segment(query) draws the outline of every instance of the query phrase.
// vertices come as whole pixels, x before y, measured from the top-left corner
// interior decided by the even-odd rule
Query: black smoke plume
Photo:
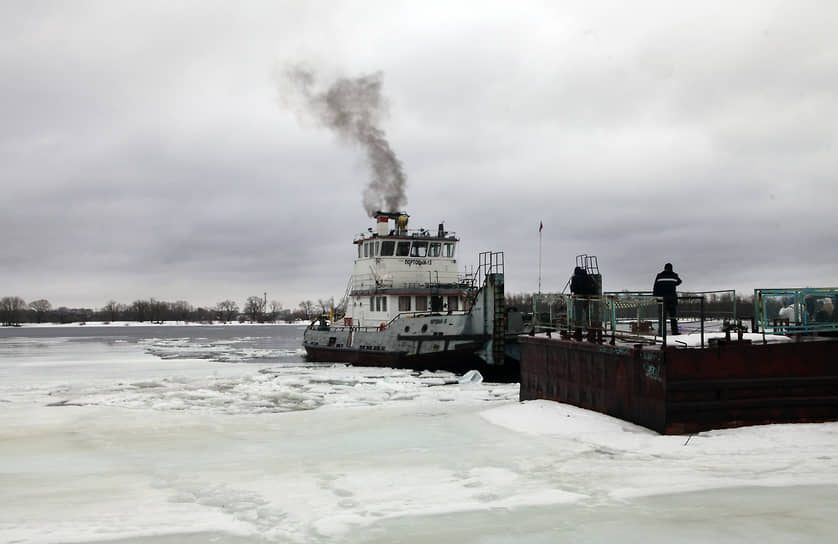
[[[362,200],[366,212],[372,217],[377,210],[395,212],[403,209],[407,201],[405,192],[406,180],[401,163],[391,148],[378,122],[387,114],[387,104],[381,93],[381,72],[353,78],[339,78],[325,89],[319,89],[315,73],[309,68],[299,65],[286,67],[282,75],[286,86],[295,96],[283,96],[286,103],[298,102],[292,98],[302,99],[303,110],[313,116],[322,124],[336,133],[343,141],[359,144],[366,154],[371,170],[372,178],[364,191]]]

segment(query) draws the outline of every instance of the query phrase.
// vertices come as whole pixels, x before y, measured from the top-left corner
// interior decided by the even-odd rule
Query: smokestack
[[[388,224],[388,217],[381,215],[377,217],[377,232],[379,236],[383,236],[387,235],[389,230]]]

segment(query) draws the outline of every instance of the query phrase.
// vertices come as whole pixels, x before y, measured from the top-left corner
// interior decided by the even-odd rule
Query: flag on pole
[[[539,225],[539,236],[538,240],[539,244],[538,251],[538,293],[540,297],[541,291],[541,279],[542,251],[542,239],[543,221],[540,220]],[[535,312],[535,297],[533,300],[533,308]]]

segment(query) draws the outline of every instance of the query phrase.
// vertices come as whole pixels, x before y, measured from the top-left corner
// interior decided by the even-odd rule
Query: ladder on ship
[[[484,331],[491,332],[491,350],[487,355],[489,364],[503,364],[505,359],[505,341],[506,327],[504,279],[504,252],[482,252],[479,254],[478,277],[484,277],[484,287],[491,286],[492,296],[491,305],[493,310],[484,312]]]

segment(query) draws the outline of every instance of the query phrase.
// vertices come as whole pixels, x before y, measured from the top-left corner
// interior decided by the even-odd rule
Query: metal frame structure
[[[763,333],[768,332],[779,334],[810,334],[822,332],[833,332],[838,331],[838,288],[805,288],[788,288],[754,289],[755,324]],[[782,297],[790,300],[794,311],[794,319],[782,320],[774,319],[778,316],[768,316],[767,300],[771,297]],[[815,312],[810,311],[808,301],[818,301],[826,298],[830,299],[833,305],[832,314],[828,320],[818,320]],[[773,320],[770,324],[769,319]]]
[[[644,323],[657,322],[663,305],[663,298],[654,296],[649,292],[639,292],[608,292],[601,296],[579,297],[569,294],[542,295],[542,299],[549,304],[549,322],[536,322],[536,328],[545,331],[558,331],[565,337],[571,336],[571,330],[577,321],[574,313],[577,309],[575,302],[581,300],[587,303],[585,329],[597,331],[596,337],[610,337],[610,343],[614,343],[617,337],[642,342],[667,344],[672,340],[665,328],[660,330],[660,334],[644,335]],[[704,337],[708,316],[706,310],[706,295],[717,293],[731,293],[733,302],[729,316],[723,315],[723,330],[739,328],[737,316],[734,290],[683,293],[678,295],[679,302],[697,302],[696,314],[692,318],[699,324],[695,332],[701,333],[701,348],[705,345]],[[552,310],[556,301],[564,313],[554,314]],[[595,314],[599,314],[598,320]]]

